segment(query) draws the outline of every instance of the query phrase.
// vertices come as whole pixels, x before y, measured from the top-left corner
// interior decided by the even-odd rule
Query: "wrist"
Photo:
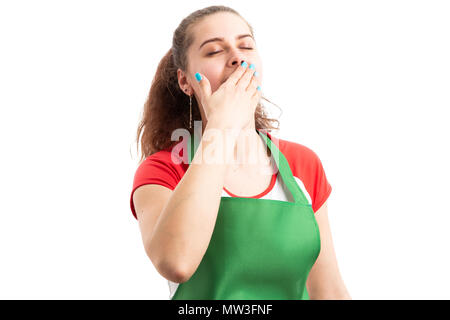
[[[239,134],[239,130],[227,128],[221,126],[217,126],[212,123],[208,123],[202,135],[201,144],[202,148],[202,159],[207,161],[209,163],[213,163],[225,165],[229,165],[233,161],[234,155],[234,151],[237,141]]]

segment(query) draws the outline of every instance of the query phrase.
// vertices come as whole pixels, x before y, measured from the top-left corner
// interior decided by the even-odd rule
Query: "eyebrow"
[[[212,38],[205,41],[200,45],[199,50],[206,44],[210,42],[219,41],[224,41],[224,38],[214,37],[216,38]],[[251,37],[253,39],[252,35],[248,34],[243,34],[238,36],[237,35],[236,40],[238,40],[247,37]]]

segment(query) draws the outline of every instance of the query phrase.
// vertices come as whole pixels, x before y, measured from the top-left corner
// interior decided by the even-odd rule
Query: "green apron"
[[[321,247],[319,229],[311,206],[295,180],[285,157],[267,135],[257,130],[270,149],[282,179],[292,195],[294,202],[266,199],[234,197],[222,197],[214,229],[208,248],[197,269],[188,281],[179,284],[171,300],[272,300],[309,300],[309,295],[306,288],[306,281],[309,273],[319,254]],[[191,163],[194,154],[189,148],[188,157]],[[192,142],[188,142],[192,150],[194,149]]]

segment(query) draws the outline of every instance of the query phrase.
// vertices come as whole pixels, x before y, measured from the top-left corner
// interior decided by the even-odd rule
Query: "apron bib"
[[[321,247],[319,229],[311,206],[295,180],[285,157],[267,135],[257,131],[269,147],[282,179],[292,195],[294,202],[265,199],[234,197],[221,197],[218,214],[212,236],[206,252],[196,271],[188,281],[179,284],[171,300],[309,300],[309,295],[306,288],[306,281],[309,273],[319,254]],[[191,164],[194,153],[188,150],[188,156]],[[192,142],[188,142],[189,147],[194,150]]]

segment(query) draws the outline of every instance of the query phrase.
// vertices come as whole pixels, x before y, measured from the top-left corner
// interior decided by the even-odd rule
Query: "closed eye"
[[[211,56],[217,53],[222,52],[220,51],[215,51],[217,52],[212,52],[207,54],[207,56]],[[244,49],[249,50],[253,50],[253,48],[245,47],[241,48]]]

